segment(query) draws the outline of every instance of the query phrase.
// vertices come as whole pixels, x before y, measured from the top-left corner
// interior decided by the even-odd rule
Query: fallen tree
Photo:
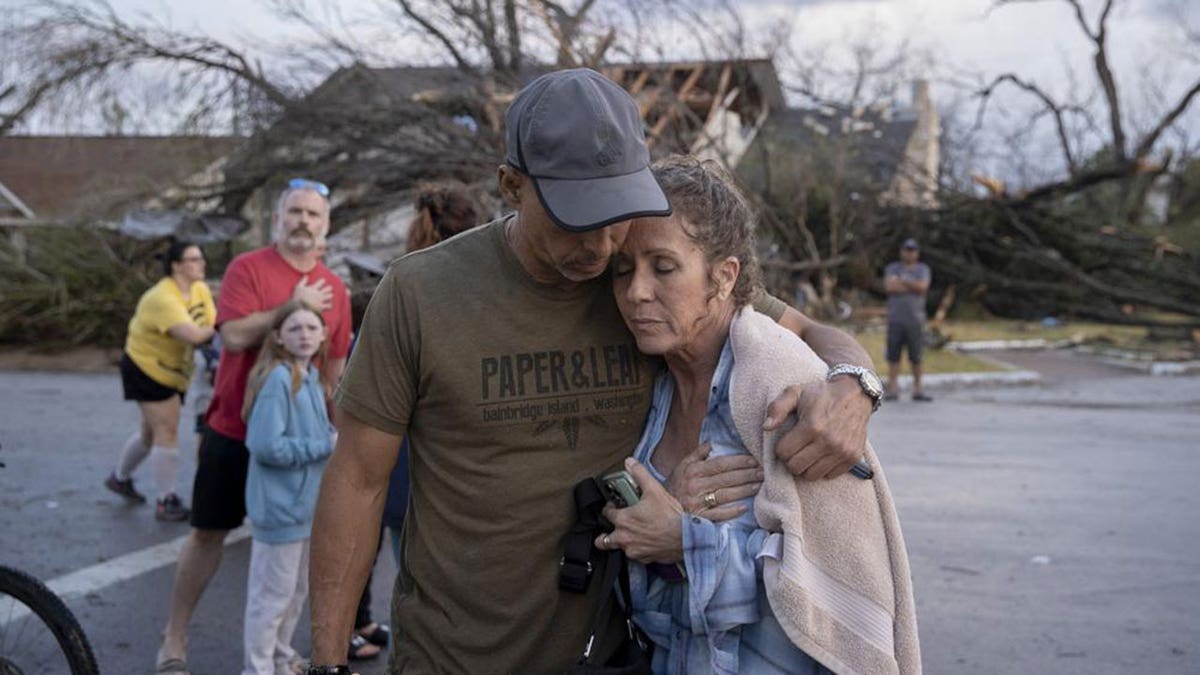
[[[1085,318],[1117,323],[1168,324],[1176,322],[1145,311],[1151,310],[1200,318],[1200,256],[1186,251],[1163,253],[1162,242],[1148,235],[1102,230],[1053,204],[1035,203],[1012,204],[983,199],[957,198],[936,211],[891,211],[885,215],[890,225],[880,225],[892,234],[884,238],[893,252],[905,234],[922,231],[922,258],[933,267],[939,286],[954,285],[996,315],[1028,319],[1054,316]],[[875,252],[876,260],[887,253]]]
[[[995,128],[990,105],[1001,90],[1010,89],[1032,102],[1027,116],[1013,117],[1016,128],[1001,153],[1017,166],[1037,164],[1036,178],[1028,176],[1015,188],[996,177],[972,174],[975,157],[964,145],[952,148],[967,159],[955,172],[944,172],[936,203],[922,208],[902,207],[879,198],[886,188],[863,168],[873,142],[869,136],[830,132],[828,141],[805,148],[782,148],[765,167],[800,167],[761,178],[764,233],[783,255],[766,266],[807,278],[821,298],[814,312],[831,309],[832,283],[843,296],[865,287],[882,299],[881,271],[907,236],[920,239],[923,259],[935,269],[931,308],[946,287],[956,286],[959,298],[977,302],[994,315],[1017,318],[1076,317],[1119,323],[1176,325],[1200,320],[1200,210],[1188,204],[1200,203],[1199,149],[1189,142],[1188,130],[1200,91],[1200,60],[1178,63],[1172,85],[1137,99],[1139,108],[1133,111],[1109,62],[1110,22],[1118,0],[1103,0],[1089,19],[1081,0],[996,0],[995,9],[1036,1],[1068,7],[1092,49],[1093,91],[1063,93],[1013,71],[980,81],[972,89],[977,106],[965,137]],[[1034,156],[1029,141],[1032,128],[1054,139],[1059,156]],[[895,69],[873,67],[870,57],[856,74],[898,78]],[[912,170],[897,153],[889,160],[903,171]],[[869,107],[870,101],[850,100],[844,107]],[[1187,34],[1191,45],[1200,46],[1200,32]],[[842,121],[858,122],[858,112]],[[875,59],[886,66],[896,59]]]

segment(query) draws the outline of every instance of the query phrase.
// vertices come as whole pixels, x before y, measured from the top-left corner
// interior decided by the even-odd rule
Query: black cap
[[[506,112],[506,163],[532,178],[538,197],[551,219],[561,228],[577,232],[593,230],[636,217],[671,215],[671,207],[649,168],[650,157],[637,104],[626,91],[594,70],[580,68],[543,74],[520,91]]]

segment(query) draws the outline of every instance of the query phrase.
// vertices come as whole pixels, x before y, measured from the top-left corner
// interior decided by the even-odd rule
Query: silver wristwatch
[[[838,364],[829,369],[826,380],[831,381],[836,377],[843,375],[849,375],[856,378],[862,390],[871,400],[873,405],[872,412],[876,411],[880,407],[884,390],[882,381],[876,373],[867,368],[849,364]]]

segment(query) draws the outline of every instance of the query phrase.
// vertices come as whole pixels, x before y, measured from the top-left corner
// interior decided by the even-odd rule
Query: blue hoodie
[[[245,498],[247,512],[252,522],[254,539],[269,544],[282,544],[309,538],[319,486],[326,460],[332,452],[332,430],[318,373],[310,366],[299,391],[292,395],[290,364],[279,364],[270,373],[258,394],[249,418],[246,445],[250,455]]]

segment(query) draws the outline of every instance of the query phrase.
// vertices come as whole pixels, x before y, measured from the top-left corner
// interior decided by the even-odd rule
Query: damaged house
[[[302,175],[324,181],[334,189],[334,233],[328,260],[336,267],[351,254],[366,252],[382,262],[402,253],[407,226],[413,215],[410,203],[414,186],[426,180],[449,179],[465,182],[479,198],[482,213],[498,215],[501,206],[492,194],[495,166],[503,148],[503,113],[519,85],[549,70],[549,66],[529,67],[511,84],[451,67],[370,68],[357,66],[336,72],[273,125],[250,140],[230,161],[226,173],[226,207],[249,214],[262,225],[254,237],[265,242],[269,200],[257,193],[260,186],[279,185],[289,176]],[[812,169],[812,148],[849,139],[854,148],[850,162],[867,168],[875,199],[911,205],[933,205],[938,165],[937,116],[929,102],[927,85],[916,86],[912,107],[877,106],[869,109],[789,107],[771,61],[754,59],[604,65],[599,70],[631,93],[639,104],[652,154],[687,152],[719,160],[736,169],[754,192],[796,191],[782,186],[793,177],[826,175]],[[370,258],[354,254],[349,260],[363,262]]]

